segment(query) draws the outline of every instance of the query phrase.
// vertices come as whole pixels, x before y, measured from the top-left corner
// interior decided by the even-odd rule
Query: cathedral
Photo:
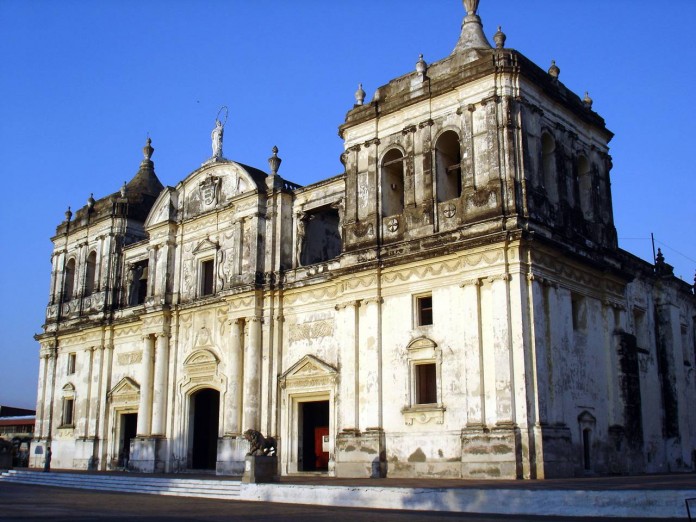
[[[477,12],[478,0],[464,0],[466,13],[452,54],[432,64],[419,59],[413,70],[379,88],[369,100],[360,86],[339,130],[344,145],[342,174],[304,187],[282,178],[277,148],[273,150],[266,171],[223,156],[224,116],[218,115],[209,159],[175,186],[163,186],[155,172],[150,138],[136,175],[115,192],[66,215],[54,235],[49,303],[39,341],[40,361],[33,467],[42,467],[50,447],[53,468],[176,473],[210,469],[221,475],[241,475],[249,445],[242,433],[250,428],[277,438],[279,475],[317,472],[338,477],[544,478],[695,470],[696,453],[696,353],[694,287],[674,277],[662,254],[651,264],[619,248],[612,213],[609,143],[612,134],[586,94],[582,99],[561,83],[555,63],[546,71],[506,45],[500,29],[488,40]]]

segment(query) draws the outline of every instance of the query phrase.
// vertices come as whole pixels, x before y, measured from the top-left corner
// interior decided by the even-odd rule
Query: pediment
[[[114,386],[108,394],[109,397],[118,396],[122,396],[126,395],[139,394],[139,384],[132,379],[128,377],[124,377]]]
[[[215,354],[208,350],[199,350],[194,352],[187,357],[184,362],[185,367],[211,363],[216,364],[220,361]]]
[[[65,392],[69,392],[73,393],[75,392],[75,388],[73,384],[69,383],[62,387],[62,390],[65,394]]]
[[[217,250],[218,246],[216,242],[211,241],[209,238],[204,239],[194,248],[193,253],[194,254],[210,250]]]
[[[145,223],[145,228],[151,227],[157,224],[176,220],[176,213],[177,191],[170,187],[166,187],[159,195],[152,208]]]
[[[434,359],[438,357],[440,353],[437,343],[426,337],[419,337],[412,340],[408,345],[406,349],[410,360],[415,360]]]
[[[209,350],[204,349],[195,351],[186,358],[184,362],[184,371],[190,376],[211,376],[215,374],[218,368],[219,360],[217,356]]]
[[[305,355],[280,376],[280,382],[282,387],[289,386],[300,383],[309,384],[325,384],[334,383],[338,376],[338,370],[329,364],[312,355]]]
[[[183,204],[184,218],[187,219],[217,209],[225,208],[231,205],[231,200],[241,195],[252,193],[258,193],[261,189],[265,190],[265,173],[255,169],[227,160],[218,160],[204,165],[176,187],[180,197],[183,198]]]

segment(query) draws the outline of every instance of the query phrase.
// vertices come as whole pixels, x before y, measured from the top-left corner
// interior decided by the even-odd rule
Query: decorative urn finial
[[[463,0],[464,6],[467,12],[467,16],[477,15],[476,14],[478,9],[479,1],[481,0]]]
[[[502,32],[502,30],[501,26],[498,26],[497,31],[494,35],[494,40],[497,49],[501,49],[504,48],[506,39],[506,35]]]
[[[87,205],[89,210],[93,209],[95,202],[94,198],[93,197],[93,193],[90,193],[90,195],[88,199],[87,200]]]
[[[151,161],[151,158],[154,151],[154,149],[151,145],[151,138],[148,136],[145,147],[143,148],[144,160],[147,161]]]
[[[126,196],[126,191],[127,185],[125,181],[124,182],[120,189],[120,194],[122,198],[125,198]]]
[[[366,94],[364,90],[363,89],[362,83],[359,83],[358,89],[355,93],[356,105],[363,105]]]
[[[65,217],[67,222],[68,222],[71,220],[72,214],[70,206],[69,205],[65,213]]]
[[[591,109],[593,104],[593,100],[592,99],[589,95],[588,91],[586,91],[583,100],[582,100],[585,107],[589,109]]]
[[[423,58],[423,54],[419,54],[419,59],[416,64],[416,72],[421,75],[421,76],[424,80],[427,70],[427,64]]]
[[[268,159],[268,163],[271,171],[271,175],[275,176],[278,172],[280,166],[283,160],[277,156],[278,150],[277,146],[272,147],[272,156]]]
[[[555,60],[551,60],[551,65],[548,71],[548,74],[555,80],[559,79],[558,78],[560,73],[560,69],[556,64]]]

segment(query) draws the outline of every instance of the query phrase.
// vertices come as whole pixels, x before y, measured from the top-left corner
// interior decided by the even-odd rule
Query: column
[[[261,348],[260,344],[261,336],[261,319],[255,316],[247,319],[248,329],[248,334],[249,344],[245,347],[244,368],[244,386],[243,429],[259,429],[260,388],[260,360]]]
[[[108,445],[107,441],[110,413],[107,409],[108,392],[111,390],[111,372],[114,346],[109,338],[102,347],[102,354],[101,371],[102,379],[100,385],[100,392],[98,409],[99,415],[96,417],[99,419],[96,431],[100,440],[100,447],[99,451],[100,463],[100,469],[106,470]]]
[[[44,406],[46,386],[46,373],[48,354],[41,353],[40,358],[38,387],[37,392],[37,400],[36,411],[35,428],[34,430],[37,438],[41,438],[43,434],[42,432],[44,423]]]
[[[149,335],[143,337],[143,353],[141,365],[140,384],[140,398],[137,423],[137,436],[146,436],[150,434],[150,425],[152,405],[152,361],[154,349],[154,338]]]
[[[341,365],[343,369],[339,384],[340,390],[341,429],[346,430],[358,429],[359,389],[359,370],[358,313],[360,302],[357,300],[336,305],[335,308],[342,320],[339,324],[343,325],[341,337],[343,344],[341,348]]]
[[[98,437],[98,419],[100,408],[100,398],[101,382],[103,377],[102,372],[102,367],[103,347],[95,347],[93,353],[92,360],[91,381],[90,385],[92,389],[88,412],[88,433],[94,437]]]
[[[166,408],[168,391],[169,341],[168,335],[164,333],[157,334],[154,375],[153,403],[152,422],[152,434],[164,436],[166,431]]]
[[[359,355],[359,416],[357,421],[361,430],[381,427],[381,366],[379,343],[379,318],[381,298],[373,297],[365,300],[364,324],[361,321],[360,338],[360,345],[362,349]]]
[[[84,350],[84,354],[87,361],[87,371],[86,386],[87,394],[84,396],[81,409],[84,413],[85,418],[84,427],[84,432],[83,436],[86,438],[90,436],[89,424],[90,422],[90,404],[93,392],[92,386],[93,364],[93,355],[94,347],[90,346]],[[75,418],[78,419],[79,415],[76,414]],[[77,408],[77,403],[74,407]]]
[[[51,436],[53,412],[54,407],[55,381],[55,376],[57,353],[57,349],[51,346],[50,351],[47,355],[47,368],[45,381],[44,408],[44,432],[43,436],[49,440]]]
[[[234,319],[229,321],[230,327],[230,338],[228,358],[228,367],[227,376],[228,382],[227,391],[225,397],[224,422],[224,434],[239,434],[241,431],[239,423],[240,417],[242,393],[241,387],[242,373],[242,348],[243,320],[239,319]]]
[[[479,427],[485,425],[485,405],[484,396],[485,388],[483,379],[482,364],[483,356],[481,312],[480,279],[474,279],[461,284],[464,296],[462,300],[465,305],[463,311],[463,318],[466,324],[470,326],[470,330],[466,333],[464,343],[466,356],[465,363],[467,414],[466,423],[467,427]]]

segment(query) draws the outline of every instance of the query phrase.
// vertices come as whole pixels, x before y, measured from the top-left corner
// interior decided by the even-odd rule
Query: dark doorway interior
[[[130,455],[130,444],[132,439],[136,436],[137,422],[137,413],[121,414],[121,432],[119,456],[119,467],[127,467]]]
[[[299,419],[300,425],[298,430],[300,435],[299,448],[299,452],[301,456],[300,471],[328,471],[328,465],[329,455],[328,451],[323,451],[323,439],[328,440],[329,430],[329,400],[324,401],[306,402],[299,403]]]
[[[219,392],[211,389],[204,389],[192,395],[191,406],[193,423],[192,456],[191,469],[215,469],[217,454],[218,425],[219,415]]]

